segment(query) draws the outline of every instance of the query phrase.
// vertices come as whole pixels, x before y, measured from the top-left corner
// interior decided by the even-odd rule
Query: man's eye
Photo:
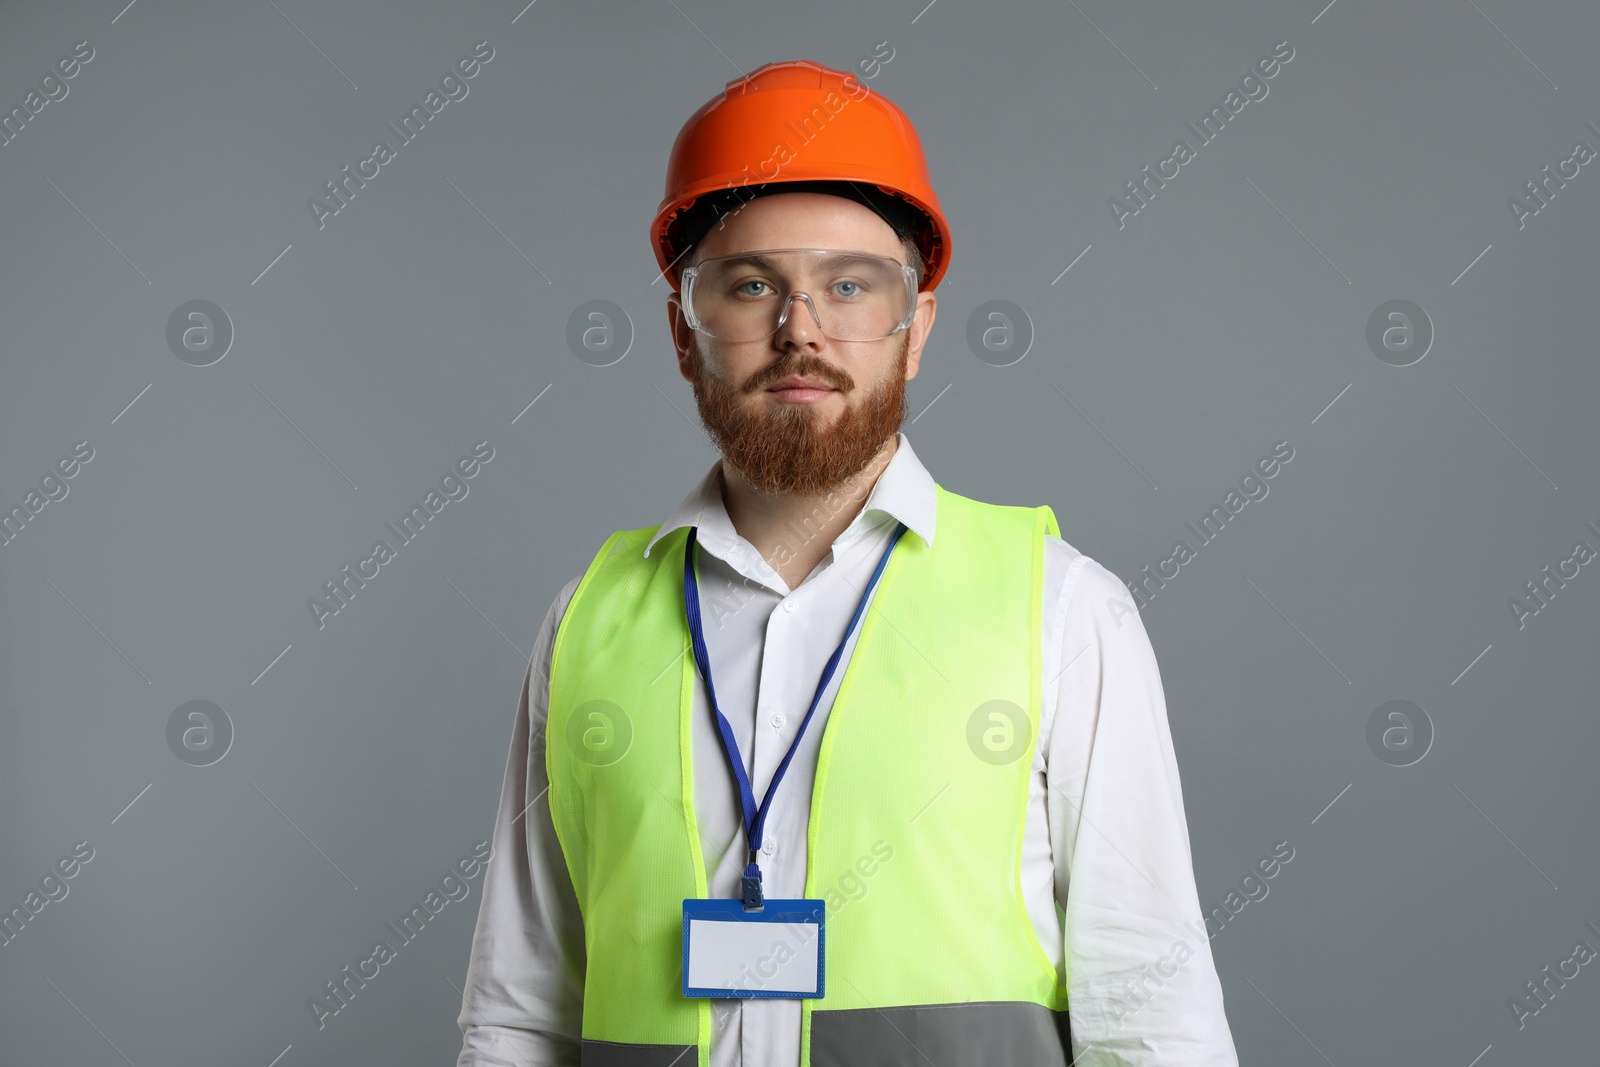
[[[735,291],[741,295],[750,296],[756,296],[763,295],[762,293],[749,291],[748,286],[767,286],[766,282],[758,280],[750,280],[740,285]]]
[[[836,288],[845,288],[849,291],[841,291],[840,295],[847,298],[851,298],[860,294],[861,287],[858,283],[851,281],[842,281],[837,284]]]

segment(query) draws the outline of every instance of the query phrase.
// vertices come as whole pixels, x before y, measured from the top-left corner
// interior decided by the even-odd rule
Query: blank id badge
[[[824,996],[824,930],[825,902],[820,899],[768,899],[760,910],[747,911],[740,899],[686,899],[683,903],[683,995],[694,998],[820,998]]]

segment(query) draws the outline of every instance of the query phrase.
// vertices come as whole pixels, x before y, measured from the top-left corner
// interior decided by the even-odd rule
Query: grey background
[[[96,55],[0,154],[4,387],[0,394],[0,507],[10,510],[81,440],[95,456],[0,554],[0,908],[11,910],[80,839],[96,855],[0,955],[0,1061],[90,1064],[449,1064],[481,876],[320,1032],[306,1003],[491,831],[525,659],[548,603],[611,530],[658,523],[715,458],[673,363],[647,231],[676,129],[726,81],[774,59],[811,58],[841,68],[894,51],[869,81],[919,125],[955,248],[906,433],[942,485],[992,502],[1053,505],[1069,542],[1132,581],[1281,440],[1295,458],[1143,611],[1165,681],[1203,907],[1216,907],[1278,840],[1296,856],[1211,942],[1244,1064],[1544,1064],[1595,1059],[1600,980],[1592,963],[1519,1032],[1507,1001],[1600,923],[1595,771],[1600,576],[1591,564],[1520,630],[1507,602],[1600,523],[1594,263],[1600,166],[1592,162],[1519,231],[1506,202],[1600,124],[1600,8],[1573,2],[1046,4],[534,4],[113,3],[8,3],[0,14],[0,105],[9,110],[81,39]],[[320,631],[306,604],[484,438],[496,455],[412,544]],[[306,205],[482,39],[495,53],[469,87],[320,231]],[[1106,204],[1283,39],[1295,58],[1120,231]],[[225,359],[196,368],[167,348],[168,316],[194,298],[220,304],[237,334]],[[1394,298],[1421,305],[1437,334],[1425,359],[1395,368],[1367,347],[1368,316]],[[1025,359],[997,368],[967,347],[967,319],[992,298],[1024,308],[1036,334]],[[1437,735],[1421,763],[1390,766],[1365,741],[1373,710],[1396,698],[1419,704]],[[168,749],[168,718],[196,698],[220,705],[236,733],[224,760],[194,768]],[[568,316],[590,299],[617,303],[636,333],[625,359],[597,368],[567,346]]]

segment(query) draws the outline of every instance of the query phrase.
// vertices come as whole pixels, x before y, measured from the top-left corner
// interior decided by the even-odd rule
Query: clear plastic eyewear
[[[682,303],[690,327],[703,334],[730,343],[757,341],[771,336],[788,320],[794,300],[802,300],[818,328],[830,339],[841,341],[869,341],[883,339],[909,326],[916,308],[918,272],[890,257],[830,249],[763,249],[710,258],[681,271]]]

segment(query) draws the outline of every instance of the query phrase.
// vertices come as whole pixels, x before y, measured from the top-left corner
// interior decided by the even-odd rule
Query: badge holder
[[[694,998],[822,998],[825,994],[824,974],[825,902],[819,899],[770,899],[753,911],[737,899],[687,899],[683,901],[683,996]]]

